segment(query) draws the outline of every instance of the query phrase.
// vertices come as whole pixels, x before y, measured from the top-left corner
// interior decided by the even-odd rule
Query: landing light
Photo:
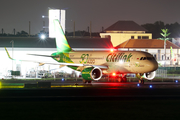
[[[123,64],[123,60],[119,60],[119,63],[122,64]]]
[[[114,52],[114,49],[110,49],[111,52]]]

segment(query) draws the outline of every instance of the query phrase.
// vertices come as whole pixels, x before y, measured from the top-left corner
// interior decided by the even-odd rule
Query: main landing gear
[[[86,83],[84,84],[89,83],[89,85],[92,81],[91,80],[87,80],[83,79],[83,83]]]
[[[127,75],[122,74],[122,82],[127,82]]]
[[[110,78],[108,78],[108,81],[117,82],[122,82],[126,83],[127,81],[127,75],[125,74],[120,75],[122,74],[120,74],[118,75],[114,77],[115,76],[110,76]]]
[[[140,84],[144,84],[144,80],[140,79],[139,82]]]

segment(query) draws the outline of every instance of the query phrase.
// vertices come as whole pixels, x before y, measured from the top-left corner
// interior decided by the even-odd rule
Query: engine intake
[[[143,78],[149,80],[155,79],[154,78],[156,74],[156,72],[154,71],[152,72],[150,72],[142,74],[140,73],[136,74],[136,77],[140,79]]]
[[[86,68],[82,71],[82,75],[83,79],[88,80],[99,80],[102,76],[102,70],[100,68],[94,67],[96,68],[92,67],[88,67],[90,68]]]

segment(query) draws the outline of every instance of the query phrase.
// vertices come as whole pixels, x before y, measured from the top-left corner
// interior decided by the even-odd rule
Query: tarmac
[[[179,89],[180,87],[180,82],[177,80],[176,80],[173,82],[145,82],[144,84],[140,84],[137,82],[128,82],[124,83],[116,82],[97,82],[95,81],[90,84],[86,84],[82,83],[82,81],[47,81],[38,81],[40,80],[31,81],[13,80],[7,80],[9,81],[4,80],[0,82],[0,89],[17,88],[27,89],[30,88],[65,88],[77,87],[92,88],[160,88],[164,88],[168,89],[173,88]]]

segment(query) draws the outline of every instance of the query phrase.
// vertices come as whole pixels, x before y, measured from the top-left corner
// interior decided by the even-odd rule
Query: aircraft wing
[[[108,67],[104,65],[99,65],[85,64],[80,64],[68,63],[54,62],[46,62],[38,61],[24,60],[20,60],[12,58],[9,54],[8,49],[7,51],[6,46],[5,48],[6,52],[8,56],[11,60],[16,60],[26,62],[30,62],[39,63],[39,66],[41,66],[45,64],[57,65],[70,66],[78,66],[76,67],[82,66],[86,66],[97,67],[103,69],[108,69]],[[53,57],[49,55],[50,56],[46,55],[43,55],[31,54],[30,55],[40,56],[49,57]]]

